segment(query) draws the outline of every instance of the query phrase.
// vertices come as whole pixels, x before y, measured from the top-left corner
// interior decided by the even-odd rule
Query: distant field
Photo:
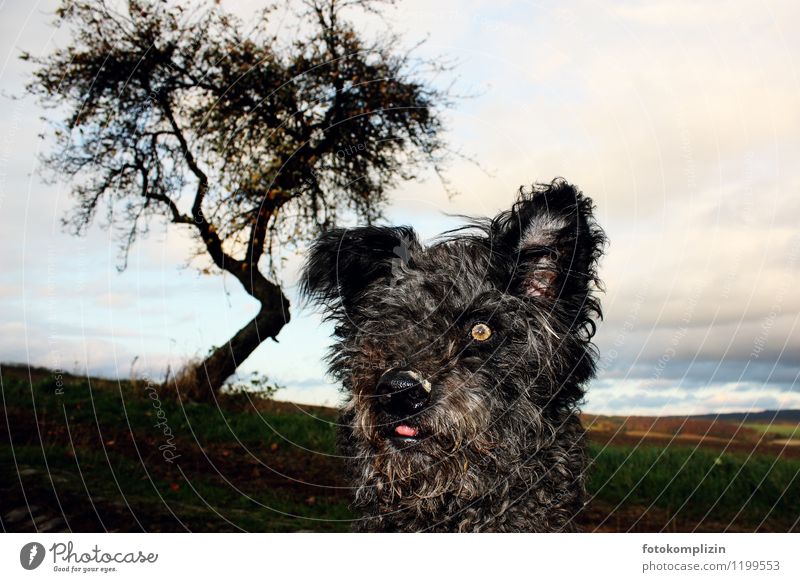
[[[218,407],[194,403],[183,405],[167,394],[140,384],[64,376],[60,381],[49,370],[34,370],[29,381],[27,369],[2,367],[2,398],[5,413],[0,418],[0,522],[5,531],[50,531],[242,531],[346,531],[353,516],[349,506],[350,494],[335,447],[335,410],[249,398],[245,395],[222,397]],[[592,465],[588,479],[592,501],[580,519],[587,531],[797,531],[800,512],[800,451],[773,442],[788,435],[757,423],[739,426],[729,421],[584,416],[590,431]],[[161,422],[169,427],[169,435],[154,425]]]
[[[776,424],[754,423],[748,423],[744,426],[763,433],[776,435],[787,438],[793,438],[800,439],[800,425],[788,424]]]
[[[749,452],[756,448],[763,453],[782,454],[786,439],[796,439],[800,445],[800,425],[793,423],[736,422],[732,420],[722,420],[715,418],[691,417],[657,417],[635,416],[628,417],[602,416],[585,414],[584,423],[593,433],[620,441],[632,436],[646,439],[650,441],[694,441],[709,445],[720,444],[732,450]]]

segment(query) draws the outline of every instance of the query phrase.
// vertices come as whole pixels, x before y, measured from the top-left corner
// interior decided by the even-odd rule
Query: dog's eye
[[[478,323],[472,326],[471,335],[474,340],[481,342],[486,341],[492,336],[492,331],[489,326],[483,323]]]

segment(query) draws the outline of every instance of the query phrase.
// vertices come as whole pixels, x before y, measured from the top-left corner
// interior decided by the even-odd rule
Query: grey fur
[[[327,316],[336,322],[336,342],[329,357],[330,371],[347,392],[339,433],[340,448],[348,456],[357,507],[364,513],[356,528],[362,531],[573,531],[576,514],[583,505],[586,462],[583,431],[577,413],[586,382],[593,376],[596,352],[591,341],[601,311],[594,291],[601,285],[595,271],[606,238],[594,220],[592,201],[562,179],[521,191],[514,207],[491,220],[476,220],[423,249],[410,227],[368,227],[327,231],[313,246],[303,275],[303,288],[308,297],[326,306]],[[418,379],[429,395],[419,393],[425,407],[403,417],[390,413],[376,388],[387,370],[407,369],[406,378]],[[481,343],[469,335],[475,323],[487,323],[493,334]],[[420,430],[414,437],[398,439],[400,425]]]

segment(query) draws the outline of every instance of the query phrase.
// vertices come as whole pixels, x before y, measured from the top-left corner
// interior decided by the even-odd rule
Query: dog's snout
[[[414,370],[393,368],[384,373],[381,377],[376,388],[376,395],[378,399],[378,404],[388,413],[400,417],[405,417],[420,412],[430,402],[431,383]]]

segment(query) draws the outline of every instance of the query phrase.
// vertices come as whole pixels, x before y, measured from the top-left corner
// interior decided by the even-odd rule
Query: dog
[[[561,178],[552,182],[521,189],[512,208],[491,219],[470,219],[465,226],[445,233],[430,246],[422,247],[412,227],[369,226],[325,231],[312,245],[301,275],[301,291],[308,300],[322,306],[335,327],[336,342],[328,357],[329,369],[346,393],[337,436],[355,489],[355,506],[364,514],[354,525],[355,531],[536,532],[574,531],[585,497],[585,434],[577,412],[587,383],[594,375],[597,352],[592,339],[602,314],[597,292],[603,289],[596,269],[607,239],[595,220],[593,201]]]

